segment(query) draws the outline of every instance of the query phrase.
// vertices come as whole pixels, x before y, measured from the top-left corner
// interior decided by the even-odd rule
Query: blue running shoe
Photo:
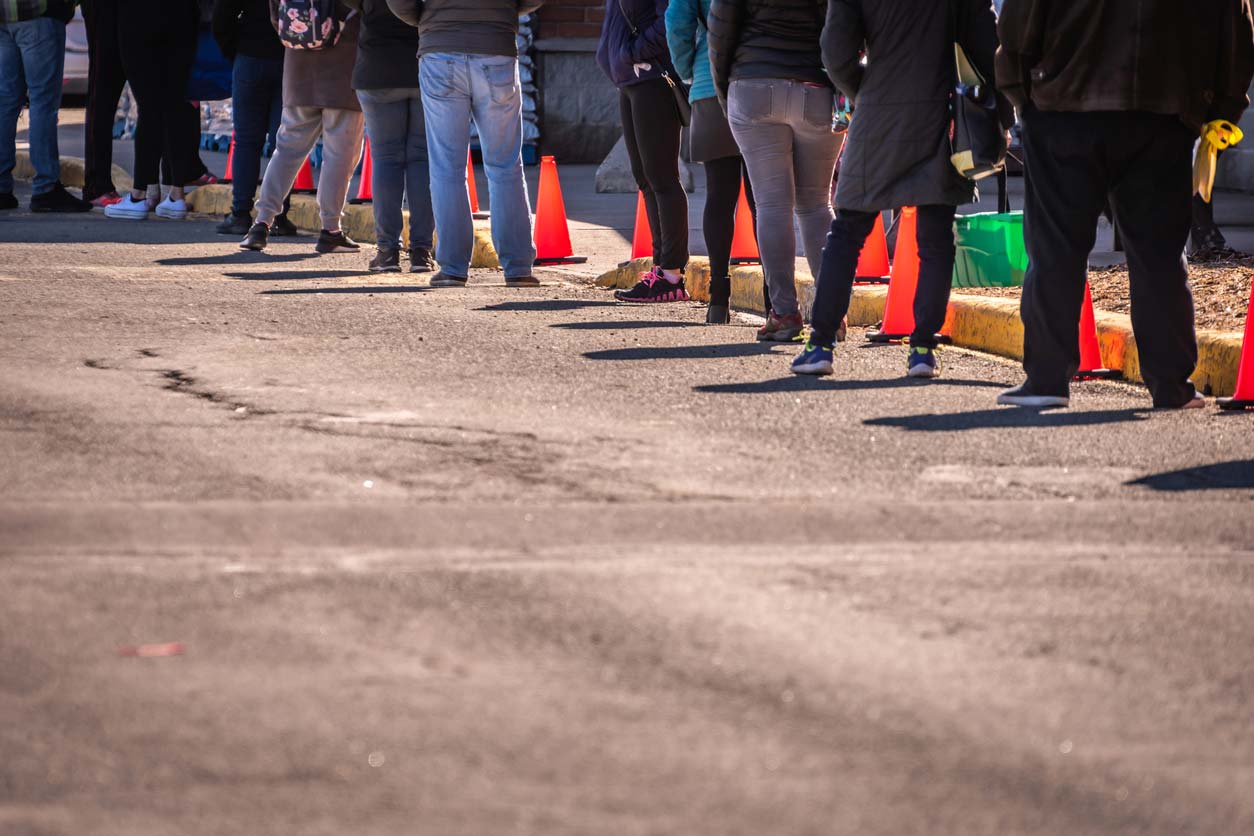
[[[831,375],[833,370],[833,347],[817,345],[807,342],[801,354],[794,359],[791,364],[791,371],[796,374],[819,375]]]
[[[938,377],[940,373],[940,368],[935,349],[921,346],[911,346],[908,356],[908,376],[912,378],[923,378],[928,379]]]

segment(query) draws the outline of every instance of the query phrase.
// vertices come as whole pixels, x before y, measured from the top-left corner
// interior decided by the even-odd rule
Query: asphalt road
[[[834,380],[796,380],[786,370],[793,348],[755,345],[749,322],[705,328],[699,304],[632,309],[551,269],[539,290],[505,289],[498,274],[477,271],[466,290],[428,290],[420,277],[365,275],[365,256],[313,257],[311,238],[244,255],[203,221],[131,223],[4,214],[0,220],[0,827],[3,836],[659,834],[990,834],[1237,834],[1254,832],[1254,416],[1151,412],[1142,389],[1103,382],[1077,386],[1072,410],[1039,414],[994,406],[997,387],[1019,381],[1015,365],[954,349],[938,384],[904,381],[901,347],[843,346]],[[121,647],[181,642],[182,655],[132,658]]]

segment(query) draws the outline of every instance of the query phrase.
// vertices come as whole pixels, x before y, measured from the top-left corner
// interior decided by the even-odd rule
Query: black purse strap
[[[624,19],[628,24],[631,30],[633,37],[638,36],[639,30],[628,13],[624,4],[623,0],[618,0],[618,5],[621,13]]]

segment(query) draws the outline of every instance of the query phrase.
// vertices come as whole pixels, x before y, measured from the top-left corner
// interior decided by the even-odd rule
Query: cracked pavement
[[[422,276],[365,274],[367,255],[314,257],[311,237],[244,254],[205,221],[128,223],[11,213],[0,216],[0,832],[7,836],[514,834],[1234,834],[1254,831],[1254,435],[1250,415],[1152,412],[1142,389],[1108,382],[1077,385],[1072,410],[1039,414],[994,406],[996,388],[1019,380],[1016,365],[956,349],[944,353],[945,378],[932,384],[903,380],[900,347],[867,347],[855,328],[831,380],[794,379],[785,368],[794,347],[753,343],[751,321],[705,328],[699,304],[629,308],[558,268],[541,270],[543,288],[505,289],[498,274],[476,270],[467,289],[431,291]],[[181,656],[123,659],[118,648],[179,641]]]

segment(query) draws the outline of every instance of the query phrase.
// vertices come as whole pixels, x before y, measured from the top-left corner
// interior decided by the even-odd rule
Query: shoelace
[[[641,278],[640,281],[650,288],[659,280],[664,277],[656,267],[645,273],[641,274]]]

